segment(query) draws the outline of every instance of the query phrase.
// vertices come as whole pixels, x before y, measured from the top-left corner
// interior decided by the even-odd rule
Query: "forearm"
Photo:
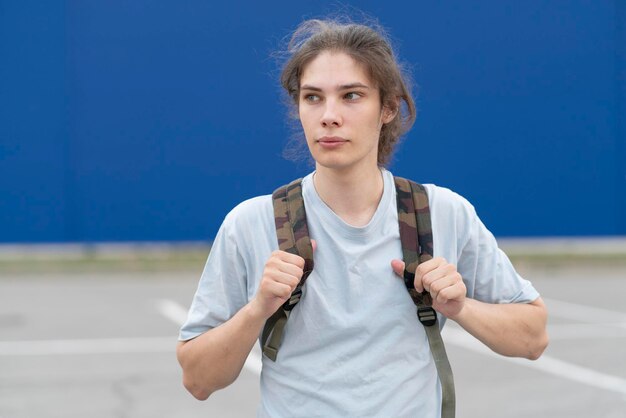
[[[505,356],[522,357],[535,360],[540,356],[548,344],[548,338],[546,330],[547,315],[545,306],[540,298],[531,303],[491,304],[467,298],[463,308],[457,316],[452,319],[458,323],[467,331],[494,351]]]
[[[231,384],[239,375],[247,357],[258,338],[265,321],[263,317],[255,313],[250,304],[244,307],[227,322],[191,340],[179,343],[177,350],[177,356],[183,370],[183,384],[194,397],[204,400],[212,393]]]

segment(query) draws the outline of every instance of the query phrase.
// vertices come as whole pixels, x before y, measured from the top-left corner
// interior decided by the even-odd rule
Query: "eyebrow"
[[[351,89],[356,88],[362,88],[369,89],[370,87],[364,84],[359,82],[355,82],[355,83],[346,84],[338,86],[336,90],[340,91],[343,90]],[[316,91],[320,92],[323,90],[321,88],[310,85],[304,85],[300,87],[301,90],[305,90]]]

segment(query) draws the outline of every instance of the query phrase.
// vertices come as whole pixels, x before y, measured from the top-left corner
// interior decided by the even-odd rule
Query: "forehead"
[[[333,51],[324,51],[304,66],[302,74],[300,78],[300,86],[307,85],[311,85],[322,89],[355,83],[361,83],[370,86],[373,84],[364,65],[343,52]]]

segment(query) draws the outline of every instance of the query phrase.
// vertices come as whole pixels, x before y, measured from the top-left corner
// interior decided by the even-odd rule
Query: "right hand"
[[[283,251],[278,250],[273,252],[266,263],[260,285],[254,298],[251,302],[252,307],[256,313],[266,319],[272,315],[287,301],[298,284],[303,274],[303,269],[305,265],[305,261],[302,257]]]

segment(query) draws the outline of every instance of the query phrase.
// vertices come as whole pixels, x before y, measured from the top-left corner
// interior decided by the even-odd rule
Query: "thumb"
[[[401,260],[397,259],[393,259],[391,262],[391,266],[394,272],[400,277],[404,277],[404,273],[405,263]]]
[[[317,244],[315,240],[313,239],[311,239],[311,241],[313,252],[315,252],[317,247]]]

